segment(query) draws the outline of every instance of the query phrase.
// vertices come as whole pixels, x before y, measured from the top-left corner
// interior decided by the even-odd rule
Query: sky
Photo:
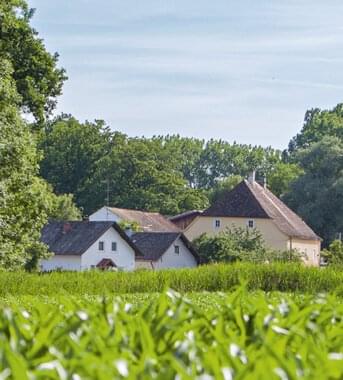
[[[343,0],[242,0],[238,1],[226,0],[120,0],[29,0],[29,5],[37,10],[32,23],[44,40],[48,51],[60,53],[59,63],[67,70],[68,79],[58,103],[57,112],[70,113],[82,121],[103,118],[112,129],[121,131],[131,136],[177,134],[207,139],[215,138],[283,149],[301,128],[306,110],[314,107],[331,108],[343,100],[343,26],[342,22]]]

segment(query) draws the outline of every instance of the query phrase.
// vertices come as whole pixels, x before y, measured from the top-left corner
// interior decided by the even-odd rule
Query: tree
[[[67,194],[59,195],[51,194],[52,198],[52,210],[49,214],[49,219],[59,220],[63,221],[64,220],[81,220],[82,216],[81,209],[77,208],[73,200],[73,194]]]
[[[300,149],[308,148],[312,144],[318,142],[323,138],[329,136],[336,137],[343,141],[343,103],[339,104],[331,110],[321,110],[318,108],[312,109],[306,112],[302,129],[300,133],[298,134],[290,141],[288,150],[290,155]]]
[[[285,194],[290,191],[291,183],[295,181],[303,172],[301,168],[295,163],[290,163],[280,162],[276,164],[270,172],[267,178],[267,184],[270,189],[276,196],[281,197]]]
[[[237,175],[233,175],[231,176],[226,178],[221,181],[216,182],[214,186],[209,192],[209,199],[211,204],[222,198],[223,194],[230,191],[244,179],[241,176]]]
[[[334,240],[329,246],[327,249],[323,250],[322,254],[323,258],[324,256],[329,263],[330,264],[343,264],[343,242],[340,240]]]
[[[103,121],[97,120],[93,123],[89,122],[81,123],[70,115],[64,114],[48,122],[44,130],[40,132],[39,147],[42,151],[44,157],[41,163],[40,173],[52,186],[56,194],[73,194],[78,206],[84,206],[80,200],[83,195],[82,191],[89,191],[83,187],[86,180],[93,176],[98,161],[109,153],[113,144],[113,139],[121,139],[121,134],[116,135],[112,133]]]
[[[232,262],[246,258],[250,255],[258,255],[265,257],[266,250],[262,236],[256,229],[252,230],[236,227],[231,228],[233,229],[228,229],[215,235],[203,234],[192,242],[197,250],[203,263],[224,262]]]
[[[10,64],[7,60],[0,58],[0,117],[0,255],[0,267],[11,269],[24,267],[31,269],[36,268],[40,258],[47,256],[47,248],[39,242],[40,232],[52,207],[49,189],[46,183],[38,177],[38,166],[39,156],[36,149],[34,140],[28,128],[20,117],[17,106],[20,100],[15,88],[15,84],[12,78],[12,69]]]
[[[304,173],[290,185],[290,190],[284,198],[286,202],[293,209],[324,239],[324,246],[335,238],[337,232],[343,231],[343,141],[336,137],[325,137],[320,141],[305,149],[301,149],[296,153],[295,158]]]
[[[38,34],[30,25],[30,21],[35,11],[29,8],[25,0],[0,0],[0,54],[8,60],[9,60],[13,68],[11,75],[14,81],[17,91],[21,97],[18,103],[24,111],[32,113],[36,120],[40,123],[44,120],[46,115],[50,114],[55,107],[56,103],[56,99],[62,92],[62,87],[63,83],[66,79],[65,70],[57,68],[58,54],[50,54],[46,49],[42,40],[38,38]]]

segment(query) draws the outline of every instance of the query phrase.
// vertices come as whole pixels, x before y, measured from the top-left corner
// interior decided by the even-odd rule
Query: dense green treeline
[[[281,152],[274,149],[240,144],[217,140],[204,141],[199,139],[175,136],[157,136],[150,138],[139,137],[131,138],[122,133],[113,131],[101,121],[81,123],[71,116],[62,115],[49,123],[42,132],[39,146],[43,152],[44,157],[41,163],[41,174],[54,188],[57,193],[73,193],[78,205],[83,208],[86,215],[103,206],[107,193],[107,181],[109,181],[110,204],[124,207],[157,211],[167,214],[174,214],[188,210],[205,208],[218,190],[231,186],[230,178],[245,178],[251,170],[257,169],[260,179],[264,176],[270,177],[270,186],[280,193],[287,189],[288,183],[284,183],[283,172],[288,171],[288,179],[296,176],[299,170],[294,163],[286,164],[282,162]]]

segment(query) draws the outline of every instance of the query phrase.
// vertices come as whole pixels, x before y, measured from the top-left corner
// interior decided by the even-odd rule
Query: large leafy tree
[[[74,194],[77,203],[80,204],[80,196],[82,199],[82,193],[85,181],[94,175],[95,165],[97,161],[104,157],[110,152],[114,135],[105,125],[103,121],[87,122],[83,124],[69,115],[62,115],[47,123],[45,130],[41,131],[39,142],[39,148],[43,151],[44,157],[41,163],[41,175],[53,186],[55,193],[60,194],[69,193]]]
[[[343,103],[336,105],[332,110],[323,110],[316,108],[307,111],[305,115],[304,124],[301,131],[289,142],[289,153],[293,153],[300,149],[309,147],[310,145],[319,141],[326,136],[332,136],[337,137],[341,140],[343,140]]]
[[[285,197],[286,202],[303,217],[316,232],[324,239],[326,244],[333,240],[338,232],[343,232],[343,141],[337,137],[328,136],[304,149],[299,150],[295,157],[298,163],[303,170],[303,174],[291,184],[289,193]]]
[[[42,40],[30,23],[34,10],[29,8],[25,0],[0,0],[0,53],[11,63],[13,68],[12,74],[17,91],[21,96],[19,104],[24,111],[32,114],[38,122],[36,125],[40,125],[45,118],[54,108],[56,104],[56,97],[61,94],[63,82],[66,78],[65,71],[57,67],[58,59],[58,54],[50,54],[46,49]]]
[[[17,93],[13,79],[11,65],[7,60],[0,58],[0,192],[0,267],[11,269],[23,267],[30,268],[36,267],[40,258],[47,254],[46,247],[39,242],[40,232],[52,208],[51,197],[47,184],[38,177],[38,164],[39,156],[36,149],[35,142],[29,130],[21,118],[17,106],[20,102],[20,98]]]

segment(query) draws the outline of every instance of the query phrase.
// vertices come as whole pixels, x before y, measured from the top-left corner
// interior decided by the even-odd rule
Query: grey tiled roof
[[[40,240],[48,246],[50,251],[57,255],[81,255],[97,240],[110,228],[113,227],[120,235],[134,250],[137,256],[141,256],[141,254],[137,248],[121,228],[117,224],[112,221],[51,221],[43,227]]]
[[[192,245],[184,235],[178,232],[140,232],[133,234],[131,238],[133,242],[144,256],[144,260],[155,261],[159,259],[176,240],[180,237],[183,242],[190,251],[197,261],[199,261],[198,256]]]

